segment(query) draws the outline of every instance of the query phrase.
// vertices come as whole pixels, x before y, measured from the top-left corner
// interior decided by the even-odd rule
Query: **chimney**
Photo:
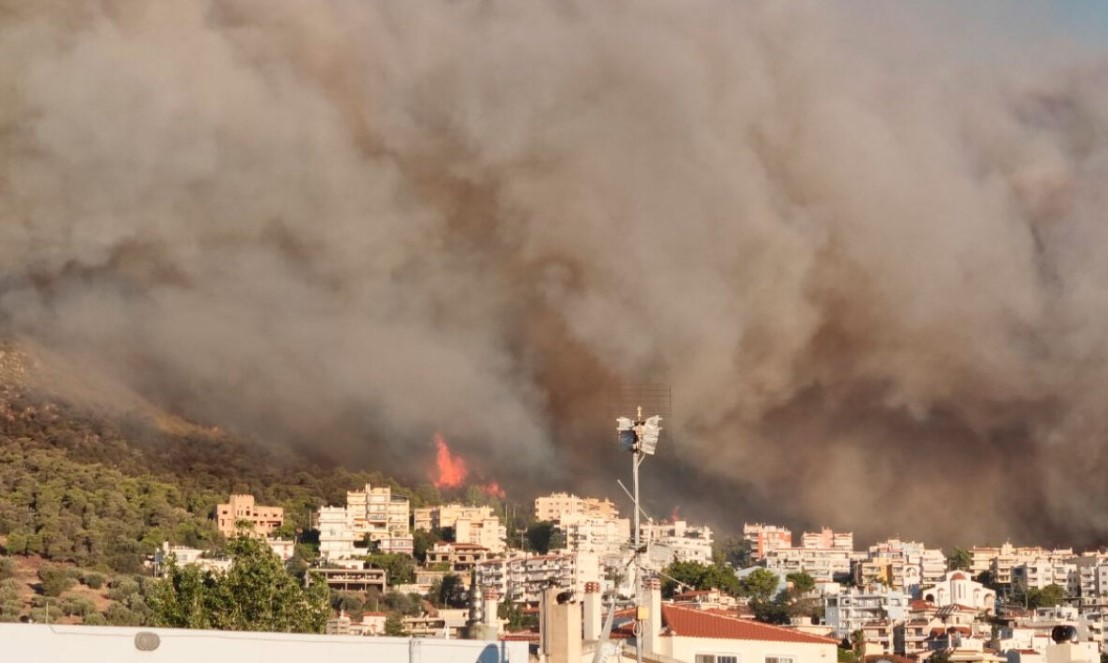
[[[655,654],[661,654],[660,647],[661,643],[660,639],[662,624],[661,595],[661,581],[656,578],[651,578],[644,581],[644,601],[646,609],[643,626],[643,652]]]
[[[582,660],[581,645],[581,603],[572,600],[572,591],[555,586],[544,589],[540,606],[540,625],[541,651],[547,663],[578,663]]]
[[[484,597],[482,621],[483,625],[492,629],[494,638],[497,633],[499,627],[498,610],[498,592],[496,588],[489,588],[484,591]]]
[[[585,594],[583,604],[583,640],[588,641],[596,641],[600,639],[603,618],[600,586],[599,582],[586,582],[585,587]]]

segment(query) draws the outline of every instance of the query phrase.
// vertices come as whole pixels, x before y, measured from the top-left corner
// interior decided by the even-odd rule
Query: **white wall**
[[[109,627],[30,624],[0,624],[0,650],[3,660],[25,663],[44,663],[63,662],[86,663],[302,663],[313,661],[339,663],[528,663],[527,643],[382,637],[337,636]],[[140,651],[135,644],[138,633],[155,634],[159,643],[154,651]]]
[[[766,657],[792,657],[795,663],[837,663],[837,646],[831,643],[825,644],[753,641],[748,640],[677,637],[660,637],[663,653],[680,661],[693,663],[697,654],[736,654],[740,663],[765,663]]]

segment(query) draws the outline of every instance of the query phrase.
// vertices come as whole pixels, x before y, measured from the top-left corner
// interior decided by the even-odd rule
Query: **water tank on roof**
[[[1062,644],[1068,642],[1076,643],[1078,640],[1078,636],[1076,627],[1072,625],[1060,625],[1054,627],[1051,632],[1051,637],[1054,642],[1058,644]]]

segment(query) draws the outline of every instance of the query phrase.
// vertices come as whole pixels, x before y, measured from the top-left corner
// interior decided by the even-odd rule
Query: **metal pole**
[[[635,594],[636,614],[635,618],[638,632],[636,636],[636,663],[643,663],[643,638],[645,634],[644,625],[640,618],[640,613],[642,605],[642,568],[639,556],[640,542],[640,510],[639,469],[642,453],[640,446],[642,435],[642,409],[639,405],[635,424],[636,444],[632,455],[633,463],[634,519],[634,533],[633,537],[634,545],[633,557],[635,564]]]

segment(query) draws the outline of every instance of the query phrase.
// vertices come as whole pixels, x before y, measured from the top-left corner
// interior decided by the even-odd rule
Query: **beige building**
[[[804,532],[801,537],[801,547],[806,548],[811,548],[834,549],[840,550],[853,551],[854,540],[852,532],[835,532],[830,528],[824,527],[818,532]]]
[[[453,528],[455,542],[473,544],[486,548],[493,554],[502,554],[506,548],[507,531],[489,506],[474,507],[457,504],[450,504],[432,507],[414,509],[414,519],[415,529],[429,531],[437,529]]]
[[[283,507],[256,505],[253,495],[243,494],[232,494],[227,504],[219,504],[216,508],[216,521],[219,532],[228,537],[233,536],[240,531],[239,524],[246,525],[245,531],[256,536],[269,536],[283,524]]]
[[[569,516],[589,516],[610,519],[618,518],[618,511],[614,504],[608,499],[588,498],[582,498],[572,494],[562,492],[535,498],[535,519],[541,521],[560,521]]]
[[[410,505],[407,499],[393,496],[390,487],[386,486],[373,488],[368,482],[363,490],[347,491],[347,508],[351,515],[354,530],[361,538],[368,534],[372,540],[376,541],[382,538],[410,535]]]

